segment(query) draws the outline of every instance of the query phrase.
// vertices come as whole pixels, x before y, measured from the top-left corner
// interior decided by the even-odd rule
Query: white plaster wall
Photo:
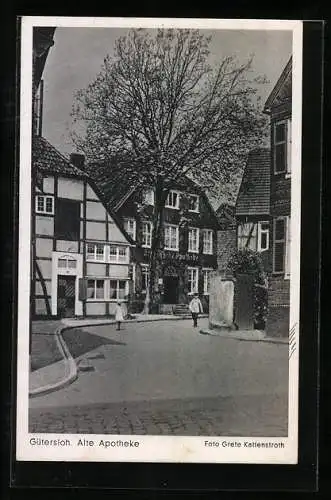
[[[95,219],[105,221],[107,213],[102,203],[98,202],[93,202],[87,201],[86,204],[86,215],[87,219]]]
[[[98,200],[99,199],[98,197],[93,190],[90,185],[87,185],[87,190],[86,194],[87,198],[92,199]]]
[[[53,277],[52,276],[52,261],[50,260],[44,260],[36,259],[37,262],[41,270],[42,274],[45,279]]]
[[[36,280],[35,285],[35,294],[38,295],[43,295],[43,290],[40,282]],[[45,285],[47,290],[47,294],[51,297],[52,291],[51,281],[45,281]]]
[[[87,302],[86,305],[86,314],[89,315],[105,315],[106,313],[106,306],[104,302]]]
[[[37,214],[36,219],[36,234],[48,235],[53,236],[54,232],[54,219],[53,217],[43,216],[38,216]]]
[[[52,177],[44,177],[43,182],[43,191],[46,193],[54,194],[54,178]]]
[[[83,181],[71,179],[63,178],[58,178],[58,196],[61,198],[67,198],[77,200],[83,200]]]
[[[40,238],[36,238],[36,256],[43,257],[48,257],[50,258],[52,253],[53,247],[53,240],[51,239]]]
[[[96,277],[105,277],[106,275],[106,266],[105,264],[97,263],[91,263],[87,262],[86,271],[87,276]]]
[[[109,224],[109,236],[108,241],[115,242],[119,242],[128,243],[126,239],[123,234],[118,227],[114,222],[110,223]]]
[[[77,241],[71,241],[61,240],[57,240],[56,243],[56,250],[62,252],[72,252],[77,253],[78,251],[79,245]]]
[[[106,239],[106,227],[105,223],[97,222],[87,222],[86,225],[86,238],[88,239],[105,241]]]
[[[128,274],[129,270],[128,266],[124,265],[110,265],[109,270],[109,276],[115,278],[128,278]]]

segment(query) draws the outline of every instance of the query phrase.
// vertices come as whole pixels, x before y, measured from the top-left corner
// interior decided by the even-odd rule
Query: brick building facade
[[[270,117],[271,135],[271,158],[270,181],[270,246],[272,250],[271,272],[269,278],[269,313],[267,326],[268,334],[276,336],[288,336],[289,326],[290,286],[290,255],[291,233],[291,126],[292,104],[292,57],[285,68],[269,97],[266,102],[264,110]]]

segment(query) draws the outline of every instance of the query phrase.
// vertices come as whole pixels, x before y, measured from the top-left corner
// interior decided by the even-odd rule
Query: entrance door
[[[164,303],[167,304],[177,304],[178,302],[178,284],[179,280],[178,276],[166,276],[163,278],[164,290]]]
[[[58,275],[57,301],[57,308],[58,316],[63,317],[73,317],[75,314],[75,286],[76,276],[64,276]]]
[[[250,330],[254,328],[254,307],[253,302],[254,284],[254,280],[252,276],[243,274],[244,275],[236,275],[236,299],[235,322],[239,329],[246,330]]]

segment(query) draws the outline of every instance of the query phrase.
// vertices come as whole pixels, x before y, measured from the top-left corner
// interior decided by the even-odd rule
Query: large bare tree
[[[226,57],[211,66],[209,47],[211,39],[197,30],[160,29],[155,31],[139,29],[129,31],[117,40],[113,56],[107,56],[99,74],[87,88],[76,93],[72,113],[73,120],[72,137],[78,150],[84,152],[88,160],[106,162],[111,177],[113,167],[119,169],[139,186],[149,186],[154,189],[155,199],[152,220],[153,225],[150,258],[150,272],[148,300],[153,298],[158,251],[162,244],[163,211],[167,196],[174,183],[188,176],[210,191],[220,191],[241,171],[249,149],[261,145],[265,132],[265,121],[258,102],[256,87],[263,79],[251,79],[251,60],[241,64],[233,57]]]

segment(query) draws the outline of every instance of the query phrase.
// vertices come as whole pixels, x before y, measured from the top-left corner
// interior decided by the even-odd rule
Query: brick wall
[[[289,322],[290,300],[290,280],[285,280],[282,278],[269,277],[268,302],[268,314],[266,328],[266,332],[268,336],[277,337],[287,337],[289,332]]]
[[[220,271],[223,272],[226,270],[228,262],[232,254],[236,249],[237,242],[236,241],[237,236],[236,235],[236,229],[229,229],[217,231],[217,266]]]
[[[282,278],[273,277],[269,277],[269,281],[268,285],[269,287],[268,294],[268,298],[269,306],[273,307],[278,306],[289,306],[290,300],[290,280]]]

